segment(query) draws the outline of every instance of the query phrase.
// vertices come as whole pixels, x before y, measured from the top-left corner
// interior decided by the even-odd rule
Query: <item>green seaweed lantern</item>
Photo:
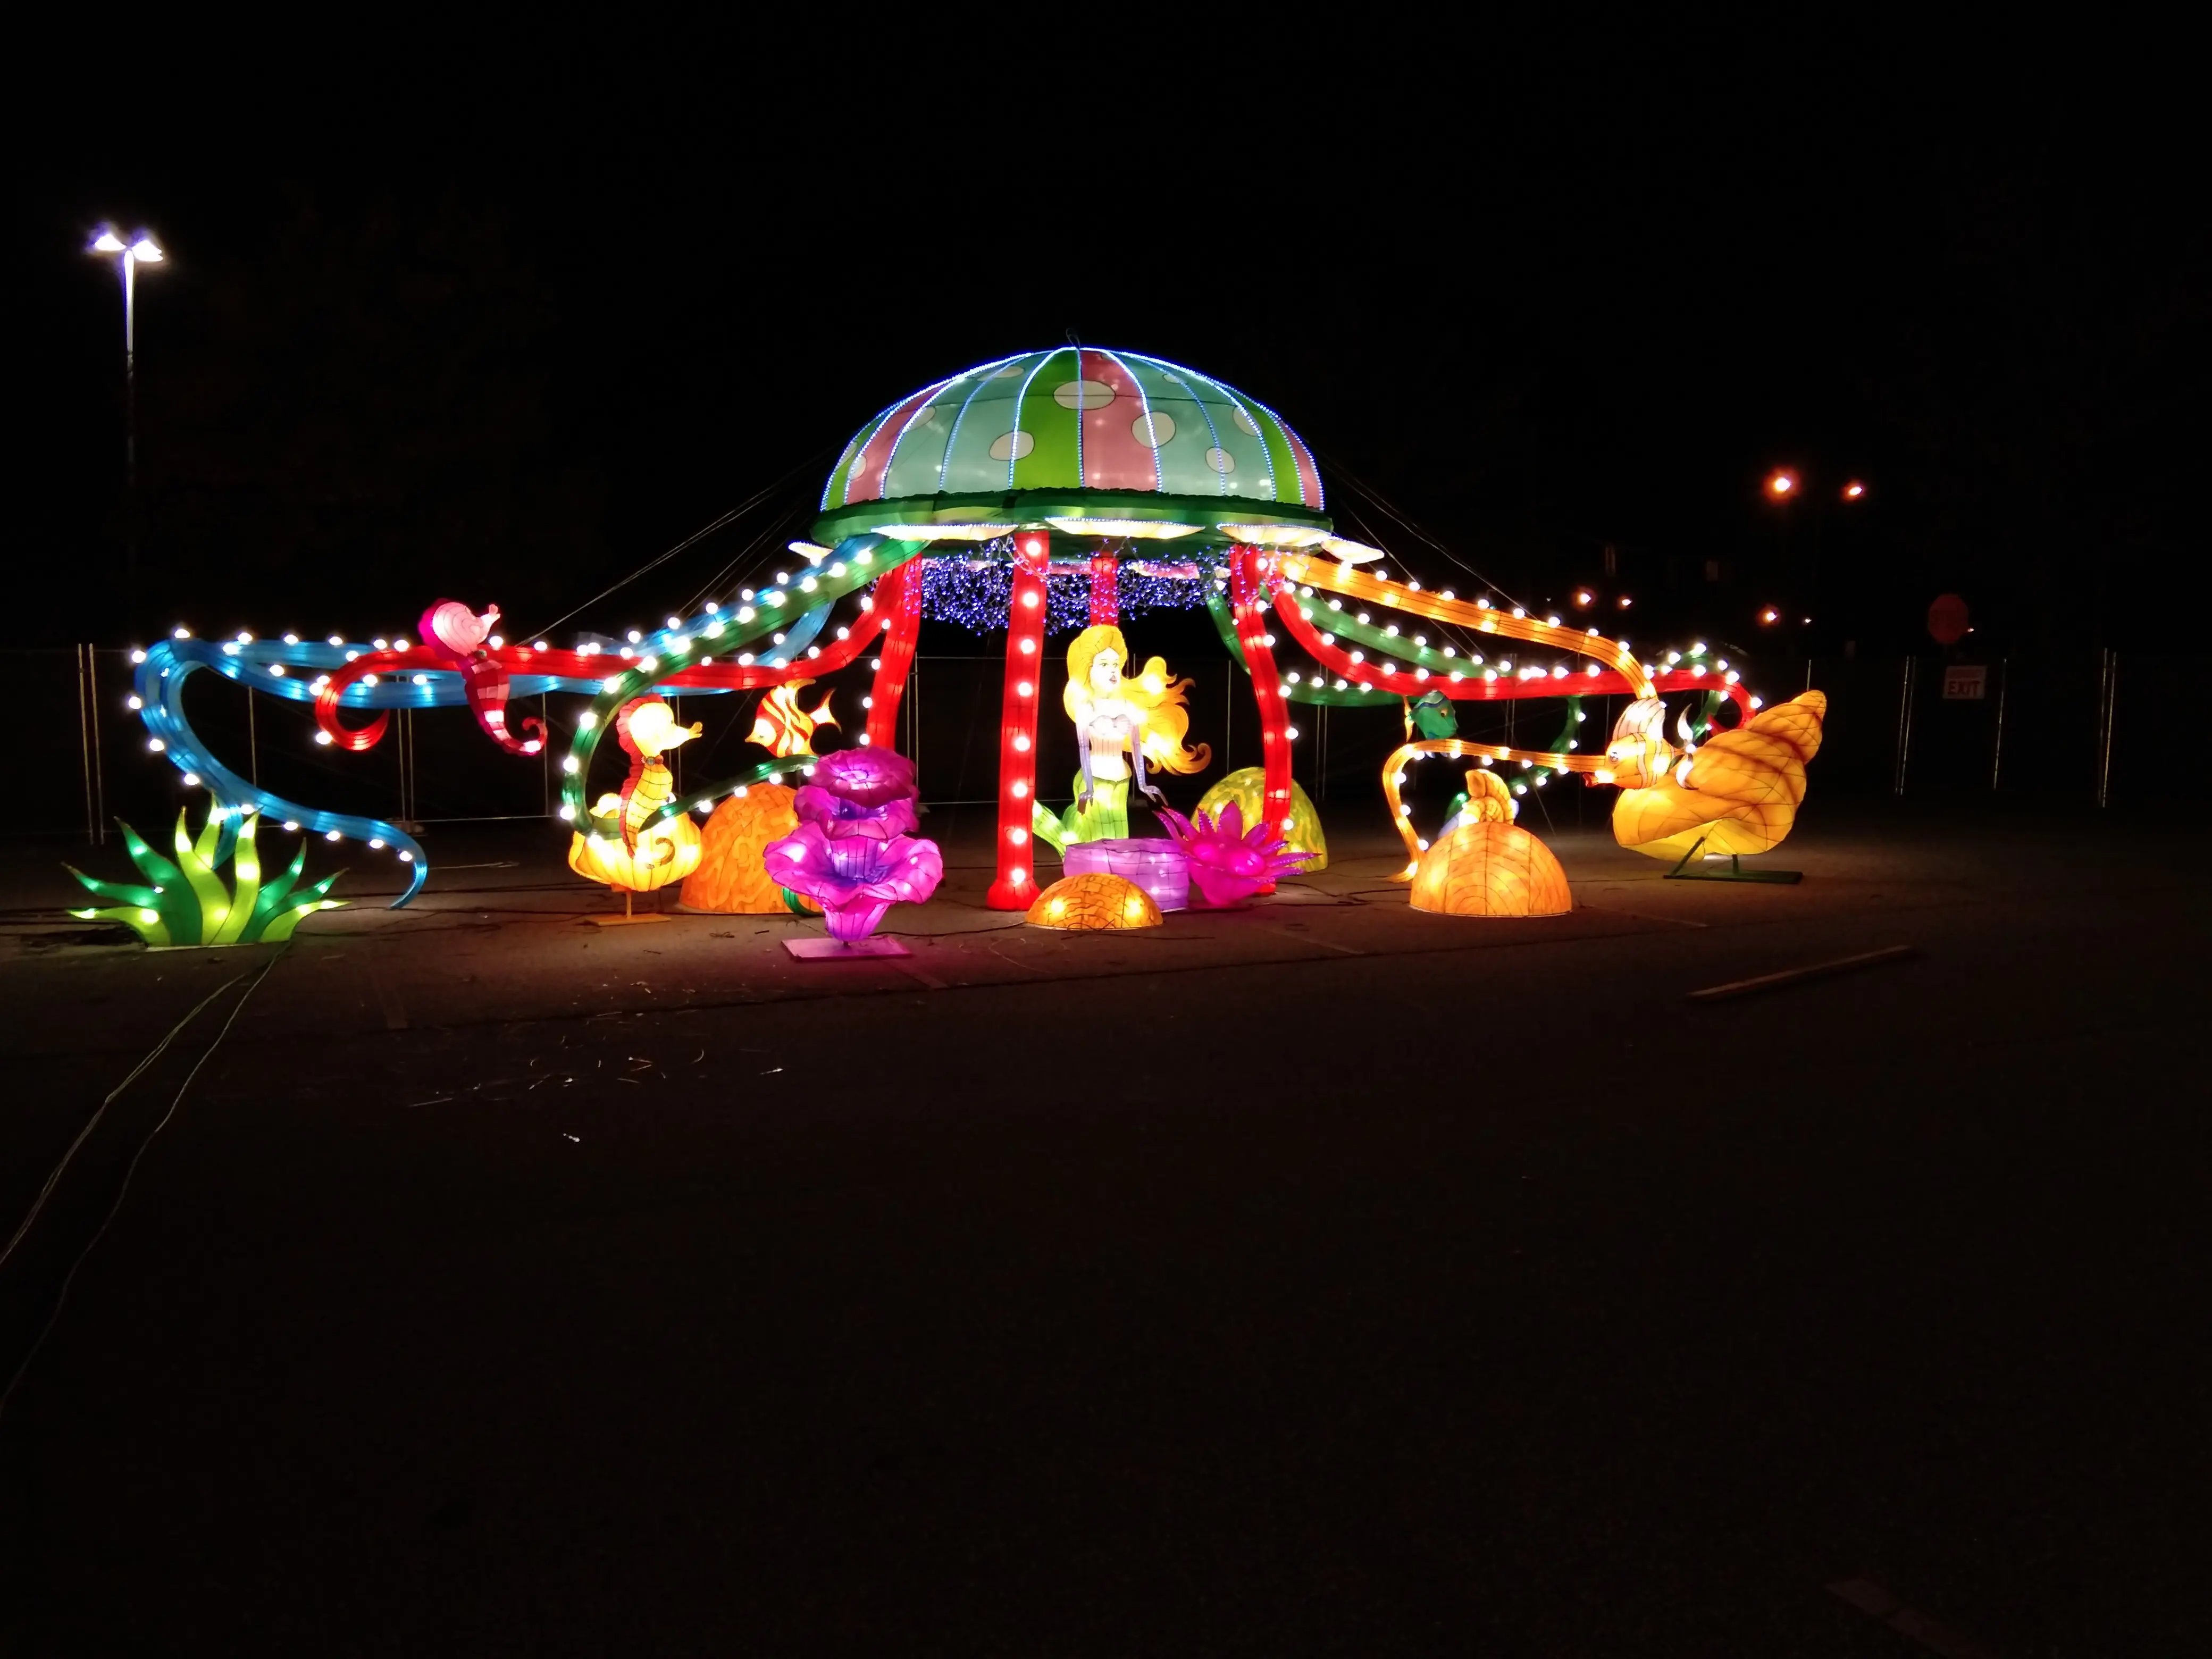
[[[255,837],[259,814],[251,811],[230,810],[214,799],[197,839],[187,828],[185,810],[180,808],[175,831],[175,863],[154,850],[128,823],[118,819],[130,855],[149,885],[105,882],[64,865],[95,897],[120,901],[112,906],[71,911],[77,919],[122,921],[149,946],[219,946],[286,941],[307,914],[343,907],[325,896],[342,871],[295,891],[307,857],[304,842],[287,871],[264,884]],[[234,892],[217,872],[226,861],[234,864],[236,883]]]

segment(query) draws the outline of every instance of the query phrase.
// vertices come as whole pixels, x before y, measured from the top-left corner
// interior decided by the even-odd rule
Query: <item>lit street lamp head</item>
[[[1771,495],[1778,500],[1785,499],[1795,491],[1797,483],[1796,477],[1789,471],[1783,471],[1775,472],[1768,480],[1767,488]]]
[[[143,229],[127,244],[111,226],[102,226],[86,250],[89,252],[107,255],[120,255],[124,264],[162,263],[165,258],[164,252],[149,232]]]

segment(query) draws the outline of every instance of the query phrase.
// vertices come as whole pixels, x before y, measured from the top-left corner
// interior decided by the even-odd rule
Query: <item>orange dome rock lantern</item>
[[[1559,860],[1534,834],[1512,823],[1513,803],[1504,782],[1490,772],[1471,769],[1468,775],[1468,800],[1461,823],[1421,854],[1409,896],[1413,908],[1437,914],[1496,917],[1528,917],[1565,915],[1574,908],[1571,889]]]
[[[1155,902],[1140,888],[1124,878],[1105,872],[1093,872],[1066,877],[1045,888],[1030,905],[1026,918],[1030,924],[1061,931],[1125,930],[1162,926],[1164,918]]]
[[[721,914],[785,914],[789,907],[783,890],[764,868],[764,849],[771,842],[791,834],[797,825],[793,789],[777,784],[754,784],[724,799],[706,823],[698,866],[684,879],[679,900],[686,909]],[[812,900],[802,901],[811,911],[819,908]]]

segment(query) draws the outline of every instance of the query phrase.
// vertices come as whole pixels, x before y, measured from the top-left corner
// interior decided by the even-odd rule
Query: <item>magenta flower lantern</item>
[[[1290,853],[1283,836],[1263,822],[1246,831],[1238,804],[1231,801],[1212,822],[1203,811],[1193,821],[1169,810],[1159,813],[1187,859],[1190,881],[1200,908],[1231,908],[1280,878],[1298,872],[1307,863],[1305,855]]]
[[[890,903],[926,902],[943,879],[943,858],[935,842],[912,834],[918,826],[912,763],[891,751],[868,747],[838,751],[815,763],[813,780],[797,792],[792,806],[800,821],[793,832],[764,848],[764,867],[778,884],[820,902],[830,936],[848,945],[865,939],[878,926]]]

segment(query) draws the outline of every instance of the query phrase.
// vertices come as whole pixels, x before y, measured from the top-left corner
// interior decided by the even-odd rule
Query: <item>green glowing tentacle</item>
[[[1342,691],[1333,690],[1316,679],[1287,685],[1283,694],[1290,702],[1304,704],[1348,707],[1378,707],[1398,701],[1396,692],[1352,684]],[[1207,610],[1225,648],[1240,668],[1250,672],[1234,628],[1233,608],[1225,595],[1208,586],[1206,596]]]

